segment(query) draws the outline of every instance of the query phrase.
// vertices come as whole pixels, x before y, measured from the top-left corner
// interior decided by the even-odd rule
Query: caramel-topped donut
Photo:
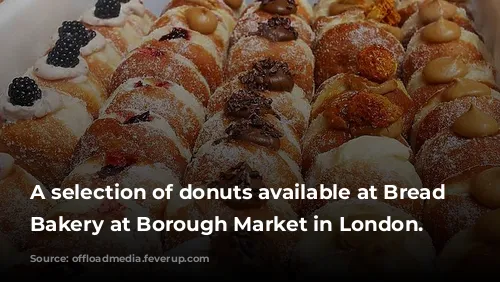
[[[231,46],[241,38],[246,36],[250,36],[258,32],[259,23],[263,23],[272,18],[287,18],[290,20],[290,24],[297,31],[300,38],[310,46],[314,40],[315,35],[308,23],[305,20],[294,14],[281,16],[281,15],[268,13],[260,9],[258,2],[249,6],[245,11],[239,20],[231,36]]]
[[[365,222],[372,220],[379,224],[388,217],[399,220],[415,220],[412,216],[401,210],[375,200],[365,200],[351,199],[331,203],[316,211],[317,218],[330,221],[333,227],[333,231],[315,232],[312,228],[313,215],[307,217],[308,223],[308,231],[301,234],[294,257],[291,264],[299,279],[317,275],[330,278],[336,277],[363,278],[369,276],[385,277],[390,273],[428,273],[433,271],[435,251],[428,233],[424,231],[384,232],[380,230],[371,232],[341,232],[341,218],[347,228],[354,222],[359,220]]]
[[[221,16],[216,13],[218,12],[201,6],[193,6],[183,5],[185,6],[180,6],[167,10],[155,23],[152,28],[152,31],[163,27],[178,28],[182,28],[198,32],[207,36],[214,42],[217,47],[218,52],[225,54],[229,44],[230,29],[223,20]]]
[[[142,47],[149,47],[167,51],[170,50],[188,59],[194,63],[205,78],[210,87],[210,91],[215,91],[223,80],[223,59],[224,55],[220,53],[214,43],[205,35],[195,31],[177,27],[166,26],[155,30],[147,37],[144,40]]]
[[[307,171],[313,163],[315,157],[321,153],[331,150],[356,137],[364,135],[377,135],[395,138],[406,144],[405,139],[413,121],[413,102],[406,92],[401,82],[396,80],[388,81],[382,84],[373,83],[366,79],[358,76],[347,74],[342,74],[331,78],[322,85],[312,106],[311,123],[303,141],[303,170]]]
[[[208,116],[210,117],[224,109],[227,102],[233,94],[243,90],[249,90],[258,92],[258,95],[272,100],[271,106],[273,110],[280,118],[281,122],[292,126],[297,137],[301,139],[309,123],[310,109],[310,105],[305,93],[294,81],[289,68],[287,64],[266,59],[255,64],[252,69],[234,78],[218,88],[216,92],[211,97],[208,106]]]
[[[500,144],[499,118],[498,114],[487,107],[483,111],[477,102],[477,106],[472,106],[455,119],[449,129],[445,129],[424,143],[417,155],[415,166],[421,177],[425,187],[438,187],[441,183],[445,185],[446,198],[442,200],[431,200],[427,202],[424,211],[424,224],[432,236],[437,247],[441,248],[447,240],[460,231],[469,227],[478,219],[480,215],[489,210],[490,206],[496,209],[498,202],[497,189],[491,189],[491,181],[496,181],[495,173],[498,169],[489,170],[500,166],[500,155],[497,148]]]
[[[403,35],[403,44],[406,45],[417,31],[421,28],[442,18],[455,23],[458,26],[463,28],[468,31],[475,33],[475,30],[465,10],[445,0],[427,0],[421,3],[417,11],[412,15],[408,19],[401,28]]]
[[[316,60],[315,73],[316,85],[317,87],[326,80],[331,77],[341,73],[347,73],[358,74],[377,82],[382,82],[397,77],[398,70],[404,56],[404,49],[395,36],[382,28],[378,24],[365,20],[364,14],[359,11],[353,11],[348,13],[334,17],[330,22],[322,27],[317,36],[316,42],[313,48]]]
[[[182,6],[198,6],[206,8],[212,11],[218,15],[223,21],[231,32],[236,24],[236,19],[244,9],[245,5],[242,0],[171,0],[167,5],[162,13],[162,15],[171,9]]]
[[[127,58],[123,61],[114,74],[111,85],[108,91],[111,93],[117,89],[122,84],[132,78],[145,77],[153,77],[161,81],[171,81],[181,86],[186,90],[193,95],[204,105],[206,104],[210,95],[210,88],[206,80],[194,63],[186,58],[169,50],[164,50],[154,47],[142,47],[129,54]]]
[[[295,83],[306,92],[308,100],[314,92],[313,74],[314,72],[314,56],[309,46],[300,38],[296,29],[292,26],[289,18],[271,18],[266,22],[260,23],[256,34],[252,36],[244,37],[234,44],[230,50],[227,63],[226,73],[227,79],[232,78],[243,72],[250,70],[258,62],[265,59],[269,59],[287,64]]]
[[[406,55],[403,64],[403,82],[408,83],[413,73],[433,60],[442,57],[460,57],[465,64],[474,63],[481,60],[490,61],[490,55],[481,39],[475,34],[460,27],[455,23],[441,17],[440,19],[420,29],[412,38],[408,45]]]

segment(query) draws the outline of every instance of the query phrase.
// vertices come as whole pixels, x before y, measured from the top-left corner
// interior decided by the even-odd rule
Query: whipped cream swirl
[[[34,66],[33,72],[37,77],[48,80],[73,79],[75,83],[81,82],[86,80],[89,69],[88,65],[86,61],[83,57],[79,57],[79,64],[73,68],[56,67],[47,63],[47,59],[48,55],[47,55],[37,60]]]
[[[143,17],[145,13],[146,10],[144,5],[143,4],[140,0],[131,0],[127,3],[123,3],[121,7],[123,13],[131,15],[131,14],[136,15],[140,17]]]
[[[95,7],[94,8],[87,10],[83,15],[81,19],[84,23],[94,26],[100,26],[117,27],[121,27],[125,25],[127,17],[127,14],[124,13],[123,8],[120,12],[119,16],[115,18],[106,19],[102,19],[97,17],[94,15]]]
[[[14,122],[20,120],[28,120],[36,118],[41,118],[51,113],[53,113],[59,110],[64,106],[63,95],[53,90],[47,89],[42,89],[42,98],[38,100],[31,106],[25,106],[13,105],[10,101],[10,97],[6,94],[0,96],[0,116],[8,122]]]

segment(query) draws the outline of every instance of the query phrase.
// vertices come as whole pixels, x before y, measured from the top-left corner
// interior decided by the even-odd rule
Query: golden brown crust
[[[31,217],[44,217],[55,203],[50,197],[50,192],[43,187],[43,184],[31,176],[24,170],[15,164],[8,176],[0,181],[0,207],[2,211],[0,215],[0,231],[8,237],[16,246],[19,250],[25,248],[29,241],[29,238],[32,234],[30,224]],[[32,193],[36,185],[41,185],[46,199],[34,198],[36,199],[30,199]]]
[[[103,88],[106,89],[109,87],[114,72],[122,60],[121,56],[113,45],[107,44],[106,49],[111,49],[112,51],[107,52],[114,52],[113,56],[110,56],[109,53],[104,54],[95,53],[88,56],[84,57],[89,67],[90,72],[94,74],[98,78],[102,81]],[[103,60],[101,56],[106,56],[106,60]]]
[[[496,119],[496,120],[500,120],[500,100],[492,97],[466,97],[447,102],[443,102],[438,105],[416,124],[412,132],[412,144],[417,152],[426,140],[430,139],[443,130],[450,128],[456,120],[470,109],[471,105],[474,105],[483,112]]]
[[[119,153],[127,157],[131,157],[138,162],[145,161],[152,161],[156,163],[162,163],[173,171],[177,176],[181,176],[189,160],[183,157],[174,141],[168,136],[162,132],[149,127],[147,123],[139,123],[126,125],[117,120],[109,118],[105,118],[96,120],[79,141],[74,153],[72,163],[72,168],[82,164],[86,160],[91,157],[100,156],[110,153]]]
[[[47,116],[42,118],[33,120],[21,120],[14,123],[5,123],[2,127],[0,137],[0,151],[9,153],[17,160],[17,164],[25,169],[42,182],[50,187],[57,187],[61,182],[70,170],[70,162],[73,151],[79,139],[60,121],[52,116]]]
[[[319,87],[324,81],[333,76],[342,73],[346,73],[359,74],[361,70],[368,66],[358,64],[359,55],[364,49],[377,46],[388,51],[393,56],[388,58],[384,57],[384,62],[388,61],[396,63],[398,68],[403,59],[404,53],[404,48],[396,38],[387,31],[367,21],[357,21],[359,22],[342,23],[328,29],[318,38],[313,49],[316,60],[315,70],[316,86]],[[391,73],[394,67],[393,64],[386,64],[390,66],[390,70],[382,70],[383,73]],[[395,78],[397,74],[395,71],[390,78]]]
[[[206,103],[210,94],[210,90],[204,78],[196,69],[193,63],[184,58],[170,51],[162,51],[158,49],[142,47],[137,49],[127,57],[117,69],[113,77],[111,85],[108,92],[111,93],[119,86],[131,78],[144,77],[152,77],[164,81],[171,81],[184,87],[189,92],[195,95],[202,103]]]
[[[86,27],[100,33],[107,39],[111,41],[120,52],[123,56],[133,49],[137,47],[143,35],[131,21],[128,19],[123,27],[94,26],[84,23]]]
[[[159,41],[155,40],[145,43],[142,47],[158,49],[164,51],[171,51],[180,55],[192,61],[198,68],[201,73],[205,78],[210,87],[211,92],[215,91],[220,84],[222,84],[223,78],[223,72],[222,67],[217,62],[217,58],[214,58],[212,54],[206,50],[205,50],[203,46],[196,44],[188,40],[181,39],[179,40],[169,40]]]
[[[490,137],[476,138],[470,139],[457,136],[449,129],[438,134],[433,138],[426,141],[417,155],[415,166],[421,177],[424,187],[436,187],[475,168],[487,166],[500,166],[500,154],[497,148],[500,144],[500,134]]]
[[[272,42],[264,38],[253,36],[242,38],[232,47],[229,54],[227,63],[226,76],[229,80],[242,72],[250,70],[253,66],[257,62],[267,58],[277,61],[287,63],[296,84],[306,92],[308,99],[313,96],[314,90],[313,76],[314,68],[313,56],[309,47],[300,39],[292,41],[282,42]]]
[[[426,66],[432,60],[442,57],[460,57],[466,63],[472,63],[484,60],[486,59],[474,45],[468,42],[461,40],[442,43],[428,43],[422,42],[417,46],[407,53],[403,65],[403,70],[402,79],[404,83],[408,83],[412,75],[418,70]]]
[[[157,85],[146,84],[142,84],[131,90],[127,90],[119,88],[118,92],[114,94],[113,99],[103,113],[108,115],[124,113],[131,110],[142,111],[150,111],[163,117],[173,129],[179,138],[187,143],[187,147],[192,148],[199,132],[201,128],[202,124],[198,116],[204,114],[195,112],[197,109],[185,104],[177,95],[185,95],[189,93],[175,93],[175,89],[169,88],[171,83],[156,81]]]

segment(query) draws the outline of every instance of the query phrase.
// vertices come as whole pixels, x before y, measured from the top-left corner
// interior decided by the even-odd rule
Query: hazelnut
[[[236,10],[240,8],[243,2],[243,0],[224,0],[224,3],[228,5],[231,9]]]
[[[456,23],[440,18],[439,20],[430,24],[423,28],[421,35],[422,39],[430,43],[444,43],[453,41],[459,39],[461,36],[461,28]]]
[[[461,59],[454,57],[441,57],[431,61],[424,67],[422,72],[425,79],[428,83],[433,84],[439,84],[452,82],[453,80],[458,78],[463,77],[467,74],[468,70],[467,66]]]
[[[445,91],[442,97],[442,100],[448,102],[462,97],[471,96],[476,97],[487,96],[491,96],[491,89],[486,85],[482,83],[472,80],[464,78],[460,78],[456,80],[456,83]]]
[[[457,134],[464,137],[469,138],[483,137],[495,135],[499,132],[499,124],[495,119],[478,109],[475,105],[471,105],[469,111],[464,114],[455,121],[451,129]]]
[[[207,9],[199,7],[193,7],[186,11],[186,16],[187,22],[190,28],[191,29],[206,35],[211,34],[217,29],[218,23],[218,19],[214,13]]]
[[[489,208],[496,209],[500,209],[500,167],[496,167],[494,168],[488,169],[476,175],[473,180],[471,193],[474,198],[480,203]]]
[[[418,15],[423,24],[428,24],[437,20],[442,17],[446,19],[450,19],[456,14],[457,10],[456,6],[446,1],[442,0],[431,0],[423,3],[419,8]]]

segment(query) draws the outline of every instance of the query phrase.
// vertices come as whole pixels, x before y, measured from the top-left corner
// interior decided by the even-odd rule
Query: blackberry
[[[34,80],[28,77],[19,77],[15,78],[9,86],[8,94],[10,101],[13,105],[29,107],[34,105],[35,101],[39,100],[42,96],[42,92]]]
[[[117,0],[98,0],[95,6],[95,8],[94,15],[98,18],[102,19],[106,19],[115,18],[119,16],[121,8],[121,3]]]
[[[96,35],[96,32],[92,30],[88,30],[80,21],[64,21],[61,26],[58,30],[59,38],[64,37],[68,35],[73,36],[78,44],[82,47],[86,46]]]
[[[53,49],[49,52],[47,60],[47,64],[52,65],[58,67],[69,68],[73,68],[79,64],[80,45],[76,41],[75,37],[68,35],[60,38],[56,43]]]

